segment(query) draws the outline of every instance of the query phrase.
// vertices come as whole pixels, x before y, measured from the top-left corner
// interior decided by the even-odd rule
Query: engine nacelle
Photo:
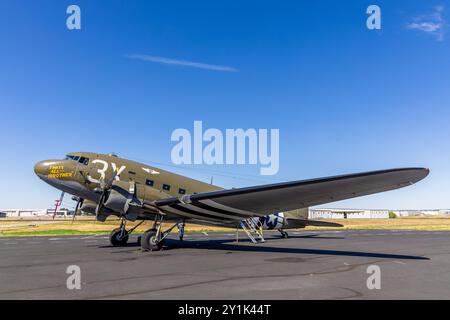
[[[82,205],[80,206],[80,210],[83,212],[91,214],[95,214],[96,207],[97,205],[95,202],[87,200],[84,200]]]
[[[131,182],[133,181],[128,182],[117,180],[113,182],[113,183],[102,205],[112,211],[116,212],[120,215],[126,215],[128,220],[135,220],[142,209],[144,201],[150,202],[168,196],[168,195],[158,190],[148,186]]]
[[[93,214],[93,216],[96,212],[97,203],[93,201],[88,200],[84,200],[82,205],[80,206],[80,210],[85,213]],[[105,207],[103,207],[100,213],[103,215],[110,215],[115,213],[111,210]]]

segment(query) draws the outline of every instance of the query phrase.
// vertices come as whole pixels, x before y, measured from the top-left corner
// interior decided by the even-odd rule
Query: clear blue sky
[[[201,120],[207,128],[280,128],[280,172],[269,179],[260,177],[258,166],[231,166],[197,167],[193,170],[163,167],[208,182],[214,171],[248,175],[245,180],[214,174],[214,182],[225,187],[238,187],[273,181],[284,181],[403,166],[425,166],[431,169],[430,177],[415,186],[392,192],[336,203],[329,206],[384,208],[450,208],[450,34],[446,34],[450,20],[450,1],[294,1],[281,3],[277,1],[110,1],[4,1],[0,3],[0,105],[1,115],[0,138],[0,207],[50,207],[59,193],[38,179],[33,172],[33,166],[38,160],[63,157],[69,151],[113,152],[132,159],[170,164],[171,134],[175,128],[192,128],[194,120]],[[218,71],[128,58],[131,53],[231,67],[237,72]],[[66,7],[71,4],[80,5],[82,12],[82,31],[69,31],[66,27]],[[366,27],[366,7],[377,3],[382,9],[382,30],[370,32]]]

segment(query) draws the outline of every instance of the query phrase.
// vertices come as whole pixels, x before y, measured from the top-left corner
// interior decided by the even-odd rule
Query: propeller
[[[101,193],[99,201],[95,211],[96,217],[97,218],[101,210],[111,188],[113,183],[116,178],[118,174],[118,170],[115,170],[113,174],[110,179],[106,180],[102,177],[99,182],[101,191]]]
[[[75,207],[73,216],[72,221],[72,225],[74,221],[79,209],[83,203],[84,199],[76,197],[71,198],[75,201],[77,201],[77,203]]]

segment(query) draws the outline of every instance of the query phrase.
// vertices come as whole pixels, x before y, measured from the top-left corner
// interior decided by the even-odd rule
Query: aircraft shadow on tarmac
[[[242,252],[255,252],[278,253],[303,254],[320,255],[345,256],[356,257],[382,258],[389,259],[412,260],[431,260],[428,257],[394,254],[370,252],[349,251],[318,249],[293,248],[281,247],[272,247],[266,246],[271,240],[275,240],[280,238],[272,238],[262,245],[246,245],[251,241],[247,239],[241,240],[237,243],[232,239],[190,240],[181,241],[173,239],[167,238],[164,245],[163,250],[189,249],[212,250],[220,250]],[[346,239],[343,237],[326,237],[318,235],[308,235],[304,236],[290,236],[289,239],[309,238],[329,240],[332,239]],[[140,245],[137,243],[129,243],[127,247],[138,246]]]

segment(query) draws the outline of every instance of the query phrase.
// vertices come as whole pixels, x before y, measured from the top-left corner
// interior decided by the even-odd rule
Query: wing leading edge
[[[423,168],[401,168],[343,175],[314,179],[272,184],[242,188],[209,192],[184,196],[180,198],[173,197],[156,201],[155,205],[165,211],[182,216],[198,219],[199,218],[210,220],[241,220],[253,216],[260,216],[323,204],[327,203],[401,188],[415,183],[426,177],[429,173],[429,169]]]

